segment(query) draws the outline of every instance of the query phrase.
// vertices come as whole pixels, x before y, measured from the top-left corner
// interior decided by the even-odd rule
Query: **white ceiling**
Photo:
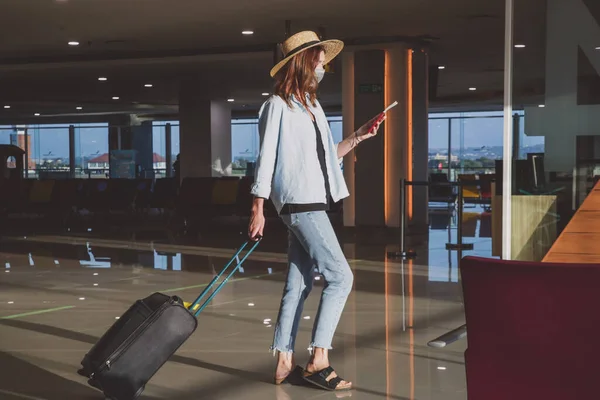
[[[224,0],[216,2],[204,0],[3,0],[0,21],[0,120],[30,115],[34,112],[45,114],[71,113],[75,106],[84,106],[84,113],[172,109],[177,104],[180,84],[193,76],[205,83],[203,89],[216,98],[235,97],[237,105],[253,107],[261,101],[260,93],[270,90],[271,81],[267,74],[273,60],[272,47],[284,38],[286,19],[292,20],[292,33],[300,30],[324,28],[327,36],[345,39],[397,37],[414,38],[431,36],[431,63],[447,65],[440,73],[438,91],[440,105],[474,103],[499,104],[503,84],[504,0],[351,0],[303,1],[281,0]],[[515,34],[517,40],[526,42],[529,46],[516,56],[515,63],[524,72],[515,77],[518,84],[535,92],[543,89],[544,0],[517,0]],[[339,104],[339,73],[322,88],[328,104]],[[253,36],[240,35],[246,28],[256,32]],[[66,44],[72,39],[82,44],[73,48]],[[98,76],[107,76],[108,82],[98,82]],[[477,86],[478,92],[468,92],[469,86]],[[11,110],[4,110],[1,104],[11,104]],[[154,88],[143,88],[144,83],[152,83]],[[112,96],[120,96],[119,102],[111,100]]]

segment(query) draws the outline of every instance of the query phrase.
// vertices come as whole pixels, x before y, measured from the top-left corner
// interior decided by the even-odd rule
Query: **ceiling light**
[[[84,108],[82,107],[76,107],[77,110],[81,110]]]
[[[442,65],[441,65],[439,66],[438,67],[439,70],[444,70],[446,67]]]
[[[266,92],[262,93],[262,96],[269,96],[270,94]]]
[[[35,113],[34,116],[40,116],[40,113]]]
[[[114,100],[119,100],[120,98],[121,97],[115,96],[111,98]]]
[[[524,48],[527,46],[523,44],[517,44],[513,47],[518,48]]]
[[[254,307],[256,305],[253,303],[248,303],[249,308],[250,307]]]
[[[68,44],[70,46],[79,46],[80,43],[77,41],[69,41]]]
[[[599,46],[594,49],[599,50],[600,50],[600,46]]]
[[[254,33],[254,31],[250,30],[246,30],[242,31],[242,34],[245,35],[253,35]]]
[[[537,107],[541,108],[545,108],[545,105],[543,104],[541,104]]]
[[[145,84],[144,86],[147,88],[151,88],[154,86],[151,84]]]
[[[478,89],[474,87],[472,87],[468,89],[470,90],[468,91],[475,91]]]
[[[232,102],[236,101],[232,98],[231,98],[226,101],[230,102]]]
[[[98,80],[101,81],[107,81],[107,78],[105,77],[99,77]]]
[[[444,371],[448,368],[441,366],[437,367],[438,370]]]
[[[5,109],[9,109],[12,107],[9,105],[5,105],[4,107]]]

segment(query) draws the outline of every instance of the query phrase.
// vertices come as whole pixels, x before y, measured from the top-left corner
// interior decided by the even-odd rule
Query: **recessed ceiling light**
[[[537,107],[541,108],[545,108],[545,105],[543,104],[541,104]]]
[[[147,88],[151,88],[154,86],[151,84],[145,84],[144,86]]]
[[[524,48],[527,46],[523,44],[517,44],[513,47],[518,48]]]
[[[269,96],[270,94],[266,92],[262,93],[262,96]]]
[[[119,100],[120,98],[121,97],[115,96],[111,98],[114,100]]]
[[[70,46],[79,46],[80,43],[77,41],[69,41],[68,44]]]
[[[9,109],[12,107],[10,105],[6,105],[5,104],[4,109]]]
[[[80,106],[75,108],[78,110],[82,110],[84,108]]]
[[[600,46],[599,46],[594,49],[599,50],[600,50]]]
[[[101,81],[107,81],[107,78],[105,77],[99,77],[98,80]]]
[[[469,91],[475,91],[478,89],[474,87],[471,87],[470,86]]]
[[[230,102],[232,102],[236,101],[232,98],[231,98],[226,101]]]
[[[40,113],[35,113],[34,116],[40,116]]]
[[[245,35],[253,35],[254,33],[254,31],[250,30],[246,30],[242,31],[242,34]]]
[[[442,65],[441,65],[439,66],[438,67],[439,70],[444,70],[446,67]]]

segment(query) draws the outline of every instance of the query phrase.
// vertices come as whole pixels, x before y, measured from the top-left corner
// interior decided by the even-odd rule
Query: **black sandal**
[[[322,389],[330,391],[341,391],[350,390],[351,387],[338,388],[339,384],[345,380],[338,376],[327,380],[335,370],[330,366],[322,370],[311,374],[305,371],[303,375],[303,379],[308,382]]]

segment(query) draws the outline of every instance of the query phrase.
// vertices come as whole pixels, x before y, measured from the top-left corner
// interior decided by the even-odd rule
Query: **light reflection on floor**
[[[75,374],[80,359],[95,341],[134,300],[155,291],[163,291],[190,299],[217,273],[237,243],[229,240],[219,246],[189,246],[168,244],[163,241],[128,241],[92,236],[93,232],[86,236],[43,235],[1,239],[0,261],[8,272],[0,276],[0,365],[6,373],[0,376],[0,398],[38,398],[48,400],[71,398],[102,398]],[[461,294],[458,282],[458,254],[445,249],[446,242],[456,242],[456,220],[447,214],[433,216],[427,240],[417,246],[418,259],[404,263],[386,258],[387,252],[398,248],[398,243],[343,241],[343,246],[355,274],[355,288],[350,297],[336,336],[332,361],[337,369],[358,386],[350,396],[361,399],[466,399],[463,352],[466,344],[462,342],[441,350],[427,348],[428,341],[464,323]],[[222,399],[238,397],[246,399],[294,399],[331,398],[336,395],[298,386],[277,388],[270,384],[273,360],[268,352],[286,270],[285,251],[279,238],[259,249],[201,316],[199,330],[149,384],[144,399]],[[464,214],[470,225],[464,226],[465,242],[474,243],[475,249],[471,254],[491,256],[491,241],[486,233],[485,217]],[[307,355],[300,344],[308,343],[323,280],[315,273],[315,292],[307,302],[298,339],[298,363],[305,363]],[[34,387],[23,382],[22,375],[40,382]],[[40,314],[29,313],[49,309],[57,310]]]

